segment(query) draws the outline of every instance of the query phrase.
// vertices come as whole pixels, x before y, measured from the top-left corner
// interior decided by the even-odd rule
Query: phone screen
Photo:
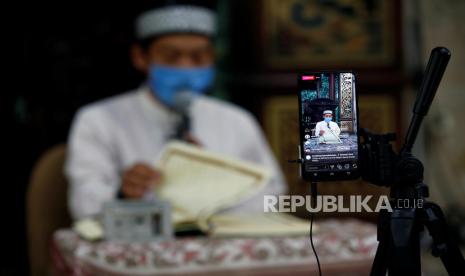
[[[306,181],[346,179],[351,179],[359,177],[359,149],[356,83],[355,75],[351,72],[314,72],[316,73],[300,74],[298,78],[299,99],[300,141],[301,156],[303,160],[302,169],[302,176]]]

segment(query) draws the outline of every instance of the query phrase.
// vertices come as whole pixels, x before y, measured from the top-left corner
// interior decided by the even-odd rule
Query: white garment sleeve
[[[339,136],[339,135],[341,131],[337,123],[334,123],[335,128],[334,133],[335,131],[335,134]]]
[[[68,178],[69,184],[69,191],[68,200],[70,212],[74,219],[80,219],[100,213],[103,203],[114,198],[118,189],[120,180],[120,176],[116,166],[115,153],[112,147],[111,133],[108,132],[106,127],[109,123],[104,114],[104,110],[91,107],[79,111],[75,118],[72,126],[68,143],[68,151],[65,169],[65,173]]]
[[[320,124],[319,121],[316,125],[315,130],[315,136],[319,137],[320,136],[319,132],[320,134]]]
[[[287,185],[280,168],[270,148],[266,138],[260,126],[253,116],[250,115],[245,122],[246,125],[240,126],[241,134],[246,139],[242,139],[242,143],[245,143],[246,157],[247,160],[261,165],[269,169],[272,173],[272,178],[265,188],[251,198],[245,201],[239,206],[232,211],[263,212],[264,195],[279,195],[287,192]]]

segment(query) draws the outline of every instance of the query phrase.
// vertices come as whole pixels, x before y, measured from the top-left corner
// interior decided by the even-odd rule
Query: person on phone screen
[[[325,110],[323,113],[323,121],[321,121],[316,124],[315,131],[315,136],[319,137],[321,142],[334,141],[340,141],[339,139],[339,135],[341,131],[339,127],[336,123],[332,121],[333,117],[333,112],[330,110]]]

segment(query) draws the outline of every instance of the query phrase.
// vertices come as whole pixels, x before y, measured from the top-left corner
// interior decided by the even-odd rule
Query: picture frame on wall
[[[398,46],[396,34],[400,18],[397,1],[381,0],[351,0],[345,1],[335,0],[329,1],[307,0],[281,0],[279,1],[262,1],[262,40],[264,52],[264,62],[268,68],[285,70],[318,67],[362,68],[371,67],[389,67],[398,61],[396,50]]]

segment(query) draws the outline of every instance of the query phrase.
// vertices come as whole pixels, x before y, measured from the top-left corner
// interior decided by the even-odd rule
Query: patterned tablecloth
[[[78,235],[70,230],[60,230],[55,233],[52,245],[52,253],[54,268],[61,275],[184,275],[188,274],[205,275],[279,275],[299,274],[308,275],[316,270],[316,261],[311,249],[308,236],[252,238],[208,238],[204,237],[180,238],[169,241],[142,243],[108,242],[110,241],[91,242],[80,239]],[[368,273],[375,253],[377,244],[376,235],[376,226],[371,224],[355,220],[332,220],[318,222],[318,230],[314,235],[314,243],[321,262],[323,271],[327,274],[359,275],[359,273]]]

